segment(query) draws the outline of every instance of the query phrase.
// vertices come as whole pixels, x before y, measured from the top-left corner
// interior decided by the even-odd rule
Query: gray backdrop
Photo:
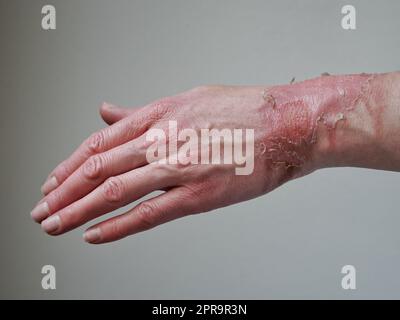
[[[180,220],[106,246],[90,246],[81,240],[82,228],[56,238],[46,236],[28,215],[40,195],[40,185],[51,169],[68,155],[90,133],[104,126],[97,113],[98,107],[103,100],[123,105],[136,106],[204,84],[263,84],[286,83],[294,76],[299,80],[315,76],[323,72],[339,73],[382,72],[400,69],[400,1],[310,1],[244,1],[134,1],[64,0],[30,1],[0,0],[0,77],[2,158],[1,163],[1,247],[0,298],[212,298],[400,298],[400,235],[399,194],[400,174],[396,173],[349,168],[324,170],[285,185],[270,194],[248,202]],[[352,3],[357,8],[357,31],[346,31],[341,28],[341,6]],[[57,12],[57,31],[41,30],[41,7],[48,3],[55,5]],[[347,292],[341,288],[341,266],[352,264],[357,268],[357,290]],[[53,264],[57,271],[57,290],[44,291],[41,286],[41,266]]]

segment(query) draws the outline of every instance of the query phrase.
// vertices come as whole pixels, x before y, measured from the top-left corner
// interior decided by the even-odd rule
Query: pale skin
[[[289,180],[301,177],[318,169],[339,166],[362,167],[395,171],[400,171],[400,71],[386,74],[369,74],[334,76],[326,75],[302,82],[276,86],[209,86],[199,87],[175,96],[162,99],[139,108],[126,109],[104,104],[99,112],[109,126],[92,135],[82,143],[74,153],[54,169],[42,187],[43,197],[31,213],[33,219],[42,225],[43,231],[55,236],[64,233],[137,200],[138,204],[124,214],[108,219],[90,227],[84,234],[84,238],[88,243],[99,244],[114,241],[191,214],[206,212],[266,194]],[[177,165],[148,163],[146,159],[146,132],[151,128],[165,128],[168,120],[176,120],[180,128],[192,128],[198,130],[205,128],[253,128],[255,133],[254,172],[249,175],[236,175],[232,165],[199,164]],[[142,197],[156,190],[163,190],[162,194],[140,202]]]

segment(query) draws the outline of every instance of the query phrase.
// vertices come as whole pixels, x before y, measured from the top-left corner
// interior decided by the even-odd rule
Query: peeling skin
[[[261,143],[260,146],[260,155],[263,155],[267,150],[266,149],[266,145],[263,143]]]
[[[275,108],[276,107],[276,103],[275,99],[272,95],[267,93],[267,90],[264,90],[263,93],[263,98],[265,102],[273,108]]]
[[[267,107],[273,106],[273,108],[267,108],[266,116],[271,126],[269,135],[266,142],[266,156],[271,167],[300,168],[311,158],[311,150],[310,146],[317,143],[321,131],[327,141],[328,148],[336,148],[336,130],[339,124],[346,121],[348,113],[352,112],[354,108],[362,103],[368,107],[370,98],[377,101],[382,98],[371,94],[371,85],[375,76],[366,74],[343,76],[329,76],[325,73],[322,77],[292,84],[288,86],[282,85],[269,88],[262,94]],[[370,112],[375,120],[377,132],[382,122],[379,118],[380,109],[370,108]],[[373,91],[379,96],[379,92]]]
[[[336,114],[331,114],[333,113],[326,115],[327,114],[323,114],[317,118],[317,123],[320,122],[321,122],[330,130],[332,130],[336,128],[338,121],[345,120],[345,117],[343,113],[341,112],[340,112]]]

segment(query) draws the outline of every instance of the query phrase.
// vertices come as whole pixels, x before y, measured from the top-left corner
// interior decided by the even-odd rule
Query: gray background
[[[323,72],[339,73],[382,72],[400,69],[400,1],[281,1],[98,1],[30,1],[0,0],[0,86],[1,108],[1,204],[0,243],[1,249],[0,298],[7,298],[293,298],[400,298],[400,235],[399,194],[400,174],[362,169],[328,169],[287,184],[266,196],[207,214],[186,218],[106,246],[90,246],[81,241],[83,227],[57,239],[46,236],[30,218],[29,213],[40,196],[40,185],[51,169],[68,155],[90,133],[104,126],[97,114],[97,108],[103,100],[123,105],[136,106],[204,84],[262,84],[287,83],[294,76],[299,80],[315,76]],[[341,7],[349,2],[357,7],[357,31],[346,31],[341,28]],[[41,30],[41,7],[49,2],[57,9],[57,31]],[[357,291],[341,290],[341,266],[353,264],[357,270]],[[41,287],[41,266],[53,264],[57,271],[57,290],[44,291]]]

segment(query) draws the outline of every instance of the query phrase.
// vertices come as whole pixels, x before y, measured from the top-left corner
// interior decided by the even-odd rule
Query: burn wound
[[[272,87],[263,92],[264,107],[270,128],[263,150],[271,166],[300,167],[310,158],[310,145],[316,143],[318,139],[318,126],[324,126],[328,131],[328,138],[331,146],[335,145],[335,130],[339,122],[346,120],[346,114],[352,110],[361,102],[369,101],[370,85],[375,77],[367,74],[339,76],[326,76],[292,84]]]

